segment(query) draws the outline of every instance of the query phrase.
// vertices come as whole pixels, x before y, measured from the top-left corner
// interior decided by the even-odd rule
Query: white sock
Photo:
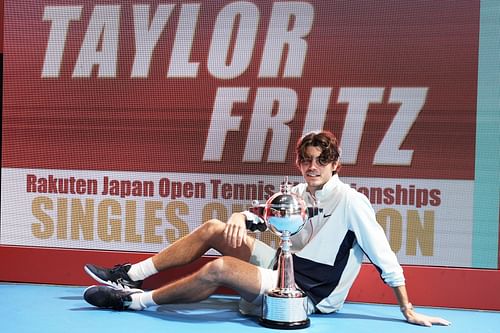
[[[132,302],[128,308],[128,309],[135,310],[143,310],[148,307],[158,305],[154,301],[152,297],[153,293],[152,291],[150,291],[146,292],[136,293],[131,295],[132,301]]]
[[[138,281],[146,279],[146,278],[158,273],[158,271],[155,267],[153,263],[152,259],[151,257],[147,259],[135,264],[133,264],[127,273],[130,278],[134,281]]]

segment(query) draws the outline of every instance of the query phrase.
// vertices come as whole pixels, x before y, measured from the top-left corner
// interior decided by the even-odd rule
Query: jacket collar
[[[326,198],[330,197],[337,187],[340,186],[341,182],[339,178],[337,173],[330,178],[328,182],[324,184],[323,188],[321,190],[317,190],[314,197],[313,197],[309,191],[307,191],[308,196],[312,199],[314,200],[315,199],[320,202],[325,200]]]

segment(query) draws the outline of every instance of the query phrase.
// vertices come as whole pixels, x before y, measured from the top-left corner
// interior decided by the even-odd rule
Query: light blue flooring
[[[267,330],[270,332],[283,331],[264,328],[259,325],[256,318],[241,316],[237,310],[238,298],[231,296],[214,296],[203,302],[192,304],[157,306],[141,312],[104,310],[95,308],[87,304],[82,297],[84,288],[80,287],[24,284],[0,283],[0,332],[11,333],[33,332],[68,333],[84,333],[115,332],[125,333],[160,332],[243,333]],[[500,333],[500,312],[478,311],[419,307],[418,312],[433,316],[439,316],[451,321],[452,325],[448,327],[436,326],[429,328],[407,324],[396,306],[352,303],[347,303],[339,313],[328,315],[311,315],[311,327],[303,330],[289,330],[289,332],[347,332],[351,333],[362,332],[376,333],[425,332],[454,333],[458,332],[471,333]]]

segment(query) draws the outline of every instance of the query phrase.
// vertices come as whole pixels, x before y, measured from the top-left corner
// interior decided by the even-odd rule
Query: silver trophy
[[[277,287],[269,291],[264,295],[261,322],[262,325],[269,328],[288,329],[299,329],[308,327],[310,323],[307,313],[308,302],[305,293],[296,286],[294,276],[293,259],[290,250],[291,244],[290,237],[300,231],[304,225],[307,219],[307,208],[304,201],[297,195],[291,192],[291,185],[285,177],[285,182],[280,186],[280,191],[276,193],[267,200],[263,208],[263,217],[269,229],[281,238],[280,248],[281,250],[278,259],[278,276]]]

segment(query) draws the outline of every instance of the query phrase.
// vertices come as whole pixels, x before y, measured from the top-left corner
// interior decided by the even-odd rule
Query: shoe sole
[[[85,296],[88,290],[92,288],[98,287],[100,285],[92,285],[84,289],[83,293],[85,301],[90,304],[97,307],[102,308],[107,308],[117,310],[125,310],[129,307],[125,308],[116,308],[112,306],[99,305],[91,303],[90,301],[85,298]],[[133,294],[139,293],[143,293],[144,291],[140,289],[127,289],[126,291],[130,293],[128,294],[129,296]],[[109,287],[110,289],[117,290],[125,291],[125,290],[121,289],[117,289],[111,286],[107,285],[106,287]]]
[[[130,289],[126,289],[126,291],[130,291],[132,295],[133,294],[140,293],[144,293],[145,291],[141,289],[133,288],[128,288]],[[92,285],[87,287],[86,287],[83,292],[83,294],[85,294],[87,290],[96,287],[100,286],[98,285]],[[112,288],[114,287],[107,285],[113,289],[117,290],[121,290],[125,291],[125,289]]]
[[[132,288],[128,286],[122,285],[118,283],[107,280],[107,282],[96,275],[89,269],[85,266],[84,265],[84,269],[87,274],[95,280],[100,283],[108,286],[112,288],[117,290],[138,291],[143,291],[142,289],[134,288]]]

